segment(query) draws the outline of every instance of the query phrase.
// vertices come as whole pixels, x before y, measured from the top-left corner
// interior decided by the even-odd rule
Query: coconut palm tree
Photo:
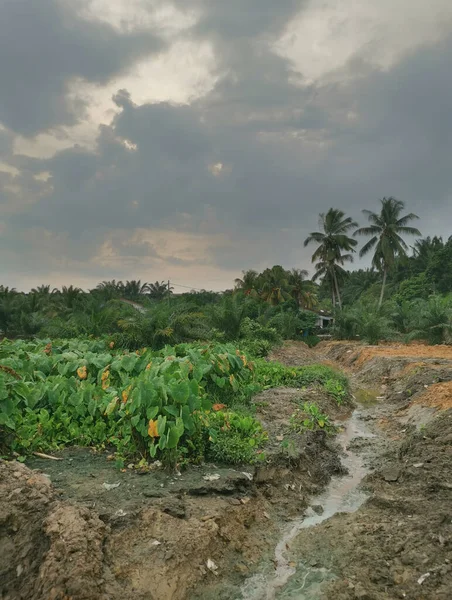
[[[259,277],[262,283],[261,288],[261,296],[264,301],[274,306],[279,304],[290,298],[291,287],[289,283],[289,274],[279,265],[274,265],[271,269],[267,268],[263,272]]]
[[[315,271],[312,281],[314,282],[318,279],[321,278],[328,283],[331,291],[333,308],[338,304],[342,308],[342,296],[337,297],[337,291],[339,288],[339,283],[347,277],[347,272],[341,265],[339,260],[338,263],[328,261],[320,261],[314,265]],[[348,260],[352,260],[346,255],[341,255],[341,260],[342,264]]]
[[[388,272],[393,268],[396,259],[405,257],[408,246],[400,235],[422,235],[418,229],[407,225],[410,221],[420,218],[413,213],[400,216],[405,207],[404,202],[393,197],[380,199],[381,205],[380,214],[367,210],[363,210],[371,225],[356,230],[354,235],[372,236],[359,252],[361,257],[367,254],[374,248],[372,266],[383,274],[382,286],[378,305],[379,309],[383,301],[386,282]]]
[[[289,275],[288,281],[291,288],[290,295],[296,300],[299,307],[311,309],[317,304],[317,299],[315,296],[315,284],[311,281],[307,279],[309,271],[293,268]]]
[[[251,295],[257,291],[256,289],[258,285],[258,280],[259,274],[254,270],[251,269],[246,271],[242,271],[242,278],[235,278],[235,290],[241,290],[247,295]]]
[[[342,305],[341,298],[337,275],[338,271],[337,267],[353,260],[352,254],[358,242],[346,234],[351,230],[359,225],[350,217],[346,217],[344,212],[338,209],[330,208],[327,213],[321,213],[319,216],[319,228],[321,231],[310,233],[304,242],[305,247],[312,243],[319,244],[312,256],[312,262],[317,263],[316,268],[316,273],[313,280],[321,276],[330,278],[333,295],[333,305],[335,305],[336,299],[341,309]],[[350,254],[343,254],[344,251]]]

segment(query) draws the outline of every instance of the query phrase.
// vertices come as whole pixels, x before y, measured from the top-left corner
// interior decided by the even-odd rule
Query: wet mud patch
[[[85,448],[69,448],[59,453],[54,453],[63,461],[54,461],[37,458],[27,461],[27,466],[45,473],[61,493],[61,498],[72,501],[94,510],[106,521],[121,520],[135,516],[143,507],[151,505],[159,507],[163,511],[176,516],[185,516],[182,497],[194,497],[223,496],[239,498],[247,494],[252,484],[253,467],[250,474],[248,467],[234,469],[210,464],[190,468],[182,473],[170,474],[159,468],[150,471],[136,472],[133,468],[122,472],[109,460],[107,452],[98,452]]]
[[[71,448],[55,454],[61,461],[34,458],[28,461],[29,468],[18,463],[1,463],[8,486],[0,482],[1,509],[8,504],[7,518],[1,536],[2,549],[8,558],[2,566],[7,587],[2,590],[4,599],[61,600],[108,600],[182,600],[214,591],[217,598],[220,585],[240,587],[244,579],[258,570],[260,563],[271,556],[278,541],[281,529],[289,520],[303,514],[312,495],[320,493],[333,475],[344,471],[339,458],[340,448],[323,431],[290,432],[296,452],[290,455],[281,446],[280,435],[285,436],[286,419],[292,414],[294,393],[300,399],[300,389],[292,392],[270,390],[256,407],[256,414],[268,429],[270,442],[265,463],[232,468],[211,464],[189,468],[179,474],[170,474],[158,469],[141,473],[131,468],[122,473],[108,458],[108,453],[79,448]],[[37,483],[30,498],[22,494],[23,480]],[[9,524],[18,514],[22,519],[14,532]],[[331,399],[317,398],[326,408]],[[10,501],[11,495],[17,499],[18,505]]]
[[[364,481],[370,498],[358,512],[352,515],[339,514],[312,530],[300,533],[293,554],[307,556],[335,574],[336,580],[327,586],[320,597],[347,600],[358,598],[373,600],[404,598],[422,599],[433,598],[441,600],[452,597],[452,486],[451,473],[452,451],[452,411],[448,411],[426,427],[425,431],[411,434],[385,457],[384,465]]]

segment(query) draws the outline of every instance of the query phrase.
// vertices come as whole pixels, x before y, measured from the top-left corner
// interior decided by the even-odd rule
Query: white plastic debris
[[[102,484],[104,489],[105,489],[108,491],[112,490],[113,489],[117,488],[120,486],[120,482],[112,484],[104,483]]]
[[[153,540],[150,545],[156,547],[161,545],[161,542],[157,540]]]
[[[250,481],[254,480],[253,479],[253,475],[250,473],[246,472],[242,472],[243,475]]]
[[[114,517],[122,517],[126,516],[127,513],[122,509],[120,509],[114,513]]]
[[[16,569],[16,573],[17,577],[20,577],[23,571],[23,569],[22,565],[19,564]]]
[[[209,558],[207,561],[206,565],[209,570],[216,575],[218,575],[217,570],[218,572],[218,567],[214,562],[214,561]]]
[[[422,585],[425,580],[430,576],[430,572],[428,572],[424,574],[417,580],[417,583],[420,585]]]
[[[424,463],[416,463],[414,464],[413,465],[414,468],[419,468],[423,467]]]
[[[215,481],[220,479],[220,475],[218,474],[211,474],[203,476],[203,479],[206,481]]]

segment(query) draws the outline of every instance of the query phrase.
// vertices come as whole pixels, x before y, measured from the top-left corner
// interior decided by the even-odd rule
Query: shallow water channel
[[[274,569],[262,572],[246,580],[241,589],[241,600],[268,600],[283,599],[314,600],[320,597],[323,582],[333,580],[335,574],[326,569],[310,564],[309,557],[300,556],[295,559],[288,557],[291,543],[302,529],[314,527],[339,512],[355,512],[367,498],[365,493],[357,488],[368,471],[363,462],[362,458],[351,449],[346,449],[353,438],[374,437],[367,430],[360,417],[360,413],[357,409],[343,425],[343,431],[338,434],[336,440],[343,448],[342,464],[348,471],[347,475],[333,477],[325,492],[311,500],[311,505],[303,515],[291,522],[283,532],[274,552]]]

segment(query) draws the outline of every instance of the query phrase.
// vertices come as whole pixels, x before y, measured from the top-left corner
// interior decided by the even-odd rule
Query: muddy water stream
[[[302,529],[311,528],[340,512],[355,512],[368,497],[357,487],[368,472],[361,457],[348,447],[350,442],[355,438],[374,437],[366,429],[357,409],[343,426],[343,431],[337,435],[336,441],[343,447],[342,463],[349,473],[343,476],[333,477],[324,493],[314,498],[305,514],[291,523],[283,533],[274,553],[274,570],[257,574],[247,580],[241,588],[242,600],[266,600],[283,599],[314,600],[319,597],[323,583],[334,578],[334,574],[326,569],[310,564],[309,557],[300,556],[295,563],[288,555],[291,543]]]

